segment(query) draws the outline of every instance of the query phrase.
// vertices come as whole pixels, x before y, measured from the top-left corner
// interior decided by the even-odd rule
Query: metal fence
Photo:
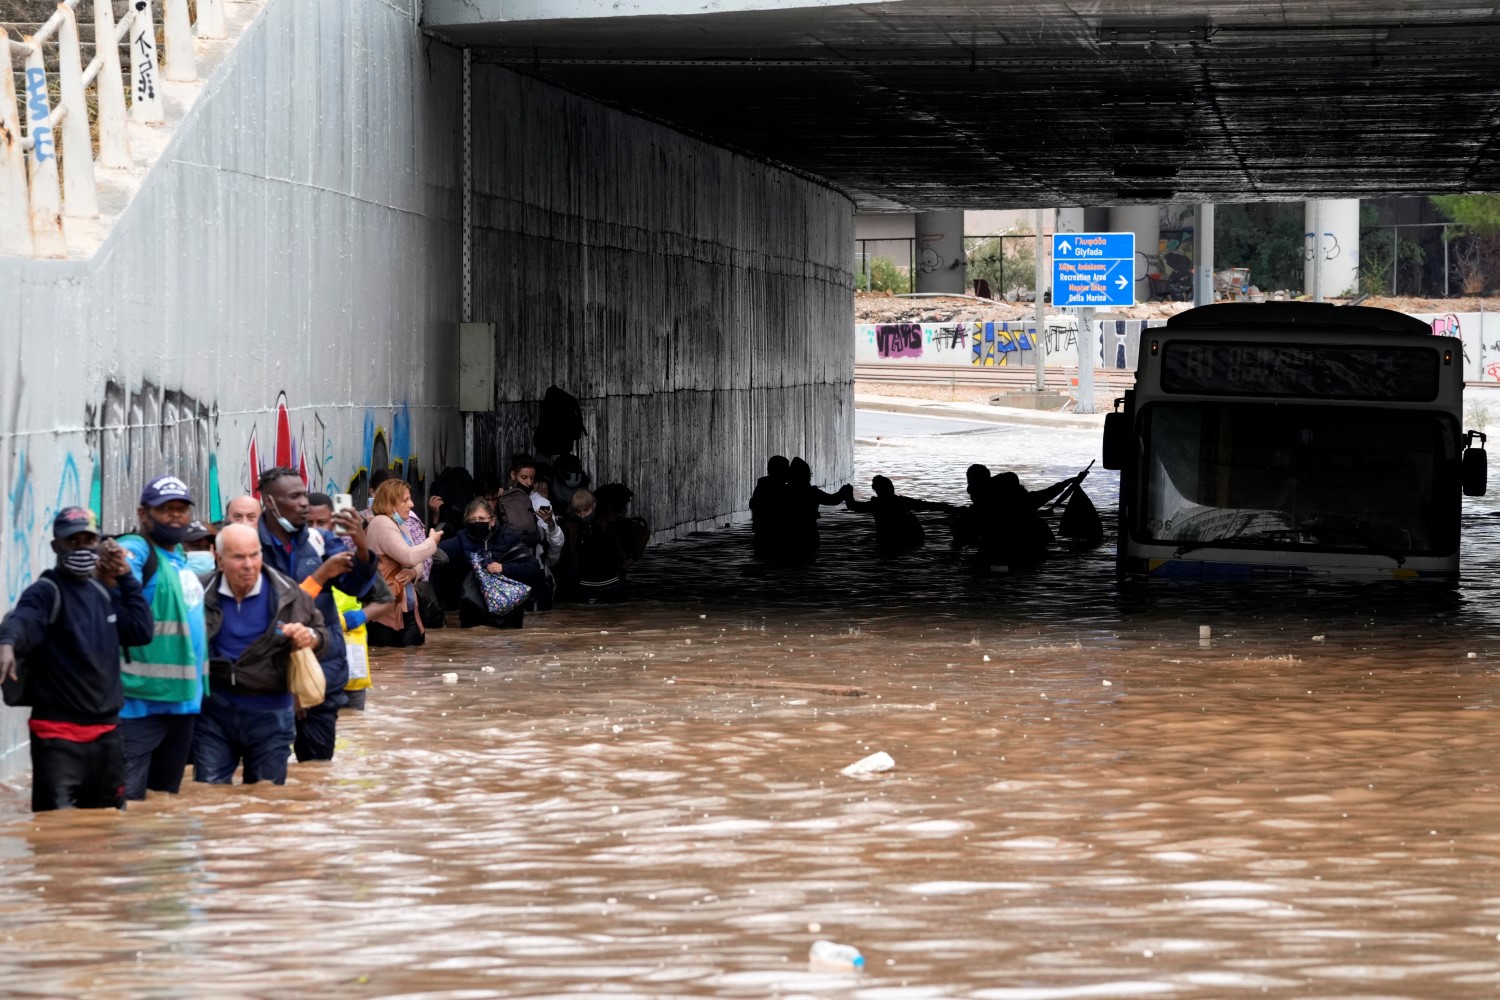
[[[190,82],[198,78],[188,0],[164,0],[164,59],[159,63],[151,0],[134,0],[129,13],[116,22],[111,0],[64,0],[39,31],[16,41],[0,26],[0,254],[45,257],[67,257],[64,218],[92,219],[99,216],[96,168],[127,169],[132,166],[127,120],[151,125],[165,120],[159,80]],[[197,0],[196,36],[204,38],[226,37],[222,0]],[[86,3],[92,7],[96,54],[86,67],[83,63],[77,10]],[[24,135],[20,126],[13,59],[22,61]],[[128,111],[119,48],[128,40],[130,79]],[[89,120],[89,100],[92,95],[97,105],[97,155]],[[57,70],[49,75],[44,54],[55,37]]]

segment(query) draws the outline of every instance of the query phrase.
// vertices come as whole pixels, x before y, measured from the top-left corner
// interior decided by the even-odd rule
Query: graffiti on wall
[[[923,331],[919,324],[905,323],[899,324],[878,325],[875,330],[878,354],[881,358],[920,357],[923,352]]]
[[[290,468],[296,470],[304,483],[316,488],[316,481],[310,481],[306,457],[301,444],[303,438],[293,434],[286,392],[282,391],[277,397],[272,434],[265,447],[260,443],[258,427],[251,427],[247,448],[247,475],[244,487],[249,494],[259,499],[259,478],[262,472],[274,468]]]
[[[1165,320],[1124,319],[1120,320],[1100,320],[1095,323],[1099,348],[1095,364],[1106,369],[1134,370],[1136,366],[1141,332],[1148,328],[1165,325]]]
[[[422,473],[420,461],[413,446],[411,417],[408,404],[403,403],[393,411],[389,432],[377,424],[374,411],[368,409],[364,416],[361,461],[348,482],[346,491],[352,495],[356,506],[364,507],[371,494],[370,480],[375,471],[389,469],[410,486],[413,501],[419,508],[425,504],[425,478]],[[446,463],[446,446],[440,446],[434,450],[435,467],[441,469]]]
[[[375,409],[366,409],[363,414],[358,457],[351,474],[341,474],[332,432],[321,414],[311,410],[295,421],[285,391],[279,393],[269,436],[263,442],[258,427],[251,427],[246,452],[246,471],[243,479],[247,492],[258,497],[258,482],[261,472],[274,467],[294,468],[311,490],[332,494],[350,492],[357,507],[363,507],[370,498],[370,480],[375,471],[389,469],[410,486],[414,502],[425,503],[425,477],[413,440],[412,419],[409,404],[403,403],[392,409],[388,428],[379,423]],[[433,457],[442,469],[447,460],[446,435],[434,434]]]
[[[92,473],[88,504],[105,530],[120,531],[133,526],[141,486],[151,477],[168,471],[186,481],[197,502],[200,513],[214,519],[223,517],[216,458],[218,407],[177,390],[165,389],[145,380],[134,391],[113,379],[106,384],[101,402],[85,409],[85,436],[91,453]]]

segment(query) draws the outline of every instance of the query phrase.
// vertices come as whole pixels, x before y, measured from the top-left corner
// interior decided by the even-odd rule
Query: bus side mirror
[[[1461,473],[1463,494],[1467,496],[1484,496],[1487,490],[1487,457],[1484,445],[1487,440],[1486,434],[1476,431],[1468,431],[1465,436],[1465,447],[1462,459]],[[1473,444],[1475,437],[1479,438],[1479,447]]]
[[[1122,470],[1130,459],[1130,428],[1128,414],[1117,410],[1105,415],[1103,432],[1102,453],[1102,464],[1105,469],[1117,471]],[[1117,408],[1123,400],[1116,400]]]

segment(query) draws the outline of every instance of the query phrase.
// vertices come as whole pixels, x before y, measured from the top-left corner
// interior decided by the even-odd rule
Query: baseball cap
[[[61,540],[83,532],[99,533],[92,511],[76,506],[72,506],[59,511],[53,522],[54,539]]]
[[[173,501],[183,501],[189,504],[194,504],[189,488],[180,478],[169,474],[156,477],[147,484],[141,495],[140,502],[143,506],[154,507]]]
[[[189,523],[183,538],[183,542],[189,542],[198,541],[202,539],[215,537],[215,531],[208,527],[202,522],[198,520],[194,520]]]

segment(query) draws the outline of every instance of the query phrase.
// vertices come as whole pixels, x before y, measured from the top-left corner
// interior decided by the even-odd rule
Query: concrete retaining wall
[[[463,461],[462,421],[455,407],[460,234],[458,226],[460,63],[457,51],[419,36],[411,0],[348,4],[342,0],[274,0],[230,55],[97,255],[79,263],[0,259],[0,594],[7,608],[40,571],[51,565],[49,521],[63,505],[92,505],[111,531],[131,524],[142,482],[167,468],[190,481],[204,516],[217,517],[226,499],[246,491],[260,466],[297,465],[319,489],[358,487],[370,469],[398,465],[416,485],[447,463]],[[24,713],[0,710],[0,778],[25,766]]]
[[[957,321],[942,323],[859,324],[855,328],[856,362],[861,363],[891,363],[936,366],[1016,367],[1035,368],[1036,325],[1034,319],[1007,321]],[[1135,370],[1140,331],[1166,322],[1162,320],[1096,320],[1095,325],[1095,369]],[[1076,369],[1079,364],[1077,318],[1062,314],[1046,317],[1046,367]]]
[[[538,403],[554,382],[581,399],[587,428],[578,453],[596,482],[623,481],[636,491],[635,509],[664,537],[717,523],[744,506],[768,454],[803,455],[821,482],[843,481],[852,469],[854,354],[847,335],[853,321],[849,266],[853,213],[849,199],[823,186],[598,105],[498,67],[474,66],[475,213],[473,319],[497,323],[497,408],[476,421],[478,471],[499,472],[515,450],[530,450]]]
[[[1007,322],[958,321],[946,323],[858,324],[854,327],[857,363],[889,363],[940,366],[960,365],[1026,367],[1034,366],[1035,321],[1018,320]],[[1492,313],[1411,313],[1431,325],[1434,334],[1458,337],[1464,344],[1464,377],[1467,382],[1500,383],[1500,319],[1491,319]],[[1097,350],[1095,368],[1135,370],[1141,332],[1166,323],[1161,319],[1107,319],[1095,321]],[[1047,366],[1069,368],[1078,367],[1076,320],[1071,316],[1047,316]]]

